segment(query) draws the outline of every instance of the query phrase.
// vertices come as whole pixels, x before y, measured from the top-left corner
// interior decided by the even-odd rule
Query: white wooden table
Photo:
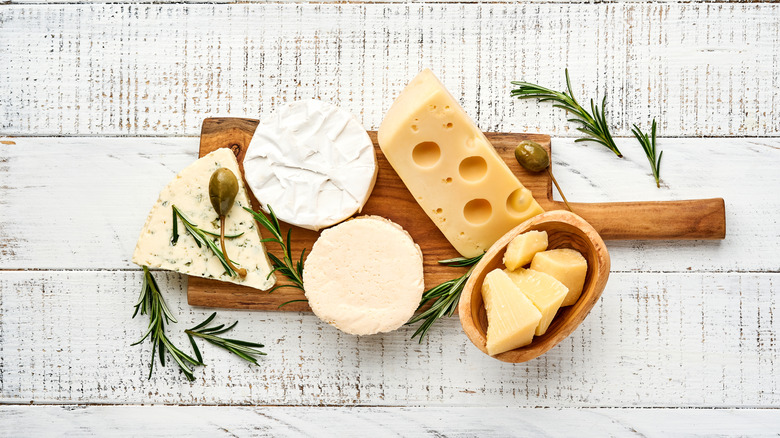
[[[262,435],[453,435],[457,436],[742,434],[775,436],[780,430],[780,170],[780,3],[641,2],[593,3],[576,1],[385,3],[290,3],[152,2],[104,4],[81,0],[7,0],[0,5],[0,404],[0,436],[176,434],[183,436]],[[368,129],[376,129],[396,94],[423,67],[432,67],[484,131],[542,132],[553,135],[554,169],[570,200],[589,202],[724,197],[728,228],[726,241],[662,242],[609,242],[614,270],[602,298],[584,324],[566,341],[539,359],[515,366],[489,359],[469,343],[455,317],[436,326],[422,345],[409,340],[413,328],[361,339],[339,333],[307,313],[219,311],[220,320],[240,320],[236,337],[265,341],[268,354],[256,368],[213,348],[203,349],[209,366],[198,369],[191,384],[171,365],[146,378],[150,347],[128,345],[144,332],[146,318],[130,319],[142,277],[130,258],[141,225],[161,186],[196,157],[201,120],[218,115],[261,117],[291,98],[318,98],[332,101],[358,115]],[[608,109],[625,163],[597,145],[572,143],[577,133],[558,109],[509,99],[509,81],[523,79],[561,89],[565,66],[580,97],[609,96]],[[630,133],[631,122],[646,126],[657,116],[664,155],[661,190],[654,187],[645,157]],[[186,305],[186,277],[162,272],[156,274],[183,329],[212,311]],[[171,330],[174,340],[184,343],[180,330]]]

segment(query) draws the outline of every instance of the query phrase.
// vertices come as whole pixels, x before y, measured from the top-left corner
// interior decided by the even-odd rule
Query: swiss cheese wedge
[[[231,149],[221,148],[199,159],[179,173],[161,192],[157,201],[151,210],[137,242],[132,261],[139,265],[170,270],[190,275],[220,280],[264,290],[269,289],[275,282],[275,277],[269,274],[271,270],[257,226],[251,214],[242,208],[250,204],[237,161]],[[233,207],[226,216],[226,235],[242,234],[238,237],[226,239],[226,248],[229,257],[236,265],[249,271],[246,277],[230,276],[212,250],[203,245],[199,246],[177,217],[179,239],[176,244],[172,245],[173,217],[172,206],[176,206],[187,219],[203,230],[219,234],[219,222],[217,214],[211,204],[208,191],[209,180],[214,171],[223,167],[232,171],[237,177],[239,188]]]
[[[466,257],[473,257],[483,253],[501,236],[525,220],[543,212],[529,190],[523,186],[487,139],[455,99],[429,69],[420,72],[402,92],[390,108],[378,130],[378,143],[388,161],[426,213],[460,254]]]

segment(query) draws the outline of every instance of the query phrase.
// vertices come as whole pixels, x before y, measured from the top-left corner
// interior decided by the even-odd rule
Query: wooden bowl
[[[607,282],[610,268],[610,258],[604,242],[594,228],[583,219],[575,214],[564,210],[557,210],[547,212],[530,219],[516,227],[503,236],[489,249],[481,260],[475,267],[463,290],[459,305],[459,314],[462,327],[469,338],[478,348],[487,354],[486,341],[487,318],[481,291],[485,275],[496,268],[504,268],[503,257],[506,247],[515,236],[531,230],[546,231],[548,235],[548,249],[571,248],[580,251],[587,261],[588,269],[582,294],[574,305],[561,308],[544,335],[535,337],[531,344],[493,356],[498,360],[515,363],[523,362],[536,358],[551,349],[574,331],[586,317],[599,298]]]

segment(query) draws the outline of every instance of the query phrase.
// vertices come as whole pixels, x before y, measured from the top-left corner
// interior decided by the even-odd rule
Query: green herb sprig
[[[417,310],[419,310],[433,300],[431,307],[410,319],[406,324],[408,325],[423,321],[412,336],[412,339],[419,336],[419,343],[421,343],[432,325],[441,318],[445,316],[452,316],[456,311],[462,291],[476,264],[485,255],[483,254],[469,258],[460,257],[446,260],[439,261],[440,264],[452,267],[471,267],[465,274],[459,277],[440,284],[424,292],[419,306]]]
[[[284,255],[282,259],[268,251],[267,254],[272,263],[272,270],[268,275],[269,278],[274,272],[279,272],[290,280],[292,284],[277,285],[268,291],[270,293],[282,287],[292,287],[303,291],[303,262],[306,249],[302,250],[300,257],[297,262],[293,262],[291,246],[291,238],[292,228],[288,229],[286,240],[283,237],[278,219],[270,205],[267,205],[269,213],[268,217],[261,210],[257,212],[244,206],[245,210],[252,214],[256,221],[272,235],[272,238],[261,239],[263,243],[272,242],[277,243],[281,248]],[[306,300],[294,300],[283,304],[279,307],[292,302],[304,301]]]
[[[580,123],[579,131],[585,134],[585,137],[576,139],[575,142],[592,141],[602,144],[613,152],[619,157],[623,157],[612,138],[606,118],[606,95],[602,101],[601,108],[591,99],[591,109],[590,113],[579,104],[574,96],[569,77],[567,68],[565,72],[567,91],[561,92],[555,91],[539,85],[521,81],[513,81],[512,84],[519,88],[511,90],[511,96],[521,99],[538,99],[542,102],[552,101],[556,102],[553,106],[571,113],[574,117],[567,121]]]
[[[206,327],[217,316],[215,311],[204,321],[192,328],[185,330],[196,356],[198,361],[202,362],[202,355],[193,337],[201,338],[214,345],[224,349],[253,364],[257,365],[257,359],[255,356],[267,355],[256,348],[264,348],[263,344],[219,337],[218,335],[229,331],[237,325],[238,321],[226,327],[224,323],[213,327]]]
[[[660,188],[660,167],[663,151],[656,155],[656,122],[653,118],[650,135],[643,133],[637,125],[633,125],[632,132],[642,147],[649,161],[654,179],[658,188]]]
[[[159,353],[160,366],[165,366],[165,351],[170,354],[188,380],[193,381],[194,377],[191,366],[203,365],[199,354],[197,360],[183,352],[172,343],[165,334],[165,323],[176,323],[177,321],[170,311],[165,303],[157,283],[146,266],[143,267],[144,277],[140,296],[135,308],[133,319],[138,314],[142,315],[149,314],[149,324],[148,329],[141,339],[131,345],[138,345],[150,336],[153,345],[148,378],[151,378],[155,360],[155,354]]]
[[[181,220],[185,228],[194,239],[199,248],[204,245],[211,249],[224,268],[227,274],[231,277],[239,275],[230,265],[227,261],[225,256],[214,240],[207,236],[219,237],[219,234],[214,233],[203,230],[185,217],[174,204],[172,207],[173,217],[172,235],[171,244],[176,245],[179,239],[178,226],[178,222],[177,218]],[[227,234],[224,238],[233,238],[241,236],[243,233],[229,236]]]
[[[196,357],[191,357],[173,344],[165,333],[165,325],[178,322],[165,303],[159,286],[147,267],[143,266],[144,278],[140,298],[135,306],[134,319],[138,314],[143,315],[148,313],[150,318],[148,329],[141,339],[131,345],[138,345],[150,336],[153,345],[148,378],[151,379],[156,355],[159,357],[161,366],[165,366],[165,352],[169,353],[189,381],[194,381],[193,367],[205,365],[200,350],[195,342],[193,337],[199,337],[214,345],[223,348],[256,365],[258,356],[267,354],[256,349],[263,348],[262,344],[239,340],[222,338],[218,335],[233,329],[238,323],[238,321],[227,327],[223,324],[213,327],[206,327],[216,316],[216,311],[203,322],[185,332],[189,339]]]

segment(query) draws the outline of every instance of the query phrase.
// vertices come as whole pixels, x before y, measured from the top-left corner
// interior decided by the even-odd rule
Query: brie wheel
[[[243,162],[245,180],[265,211],[270,204],[279,220],[314,231],[339,223],[360,211],[368,199],[376,180],[377,168],[374,146],[363,126],[353,115],[331,104],[317,100],[304,100],[290,103],[280,108],[268,119],[261,121],[250,143]]]
[[[304,265],[303,278],[306,298],[314,313],[322,320],[347,333],[358,335],[367,335],[395,330],[408,321],[413,315],[420,302],[424,288],[422,251],[403,228],[389,220],[376,216],[363,216],[343,223],[324,231],[314,245]]]

